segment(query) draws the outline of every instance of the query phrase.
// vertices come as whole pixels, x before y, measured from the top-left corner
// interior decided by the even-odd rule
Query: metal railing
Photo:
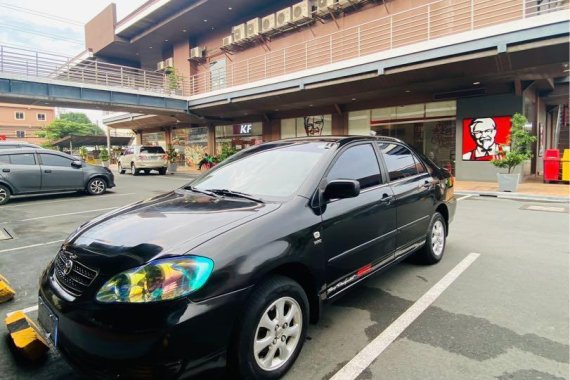
[[[103,62],[92,59],[84,59],[80,60],[50,53],[33,51],[21,48],[6,46],[0,46],[0,73],[6,73],[26,77],[47,79],[125,89],[169,95],[177,95],[186,96],[190,94],[189,79],[176,75],[169,75],[163,72],[149,71],[126,66],[117,65]]]
[[[92,59],[76,59],[54,54],[7,46],[0,46],[0,72],[32,78],[43,78],[76,83],[88,84],[168,95],[190,96],[254,82],[367,55],[437,38],[516,20],[524,19],[547,13],[568,9],[568,0],[442,0],[396,13],[324,36],[245,60],[228,64],[225,68],[202,72],[189,78],[155,71],[150,71],[107,63]]]
[[[206,71],[190,77],[190,94],[194,95],[253,82],[338,62],[454,34],[471,31],[485,27],[568,9],[568,0],[442,0],[396,13],[324,36],[278,50],[227,65],[225,71]]]

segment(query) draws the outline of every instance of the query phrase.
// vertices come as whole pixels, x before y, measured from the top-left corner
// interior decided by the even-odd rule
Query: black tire
[[[432,217],[430,222],[426,236],[426,242],[423,248],[417,252],[416,257],[420,263],[430,265],[438,263],[442,258],[445,251],[447,232],[447,228],[445,220],[439,212],[435,212]],[[439,242],[435,240],[436,238]]]
[[[131,163],[131,173],[133,176],[137,176],[139,175],[139,171],[136,167],[134,163]]]
[[[166,175],[167,171],[167,168],[161,168],[157,171],[159,171],[159,175]]]
[[[241,379],[279,379],[291,368],[298,356],[303,346],[309,321],[309,305],[307,297],[303,289],[298,283],[287,277],[281,276],[274,276],[262,283],[254,290],[245,306],[242,318],[237,328],[234,340],[231,346],[228,363],[231,373],[236,373]],[[281,348],[272,347],[284,347],[293,337],[289,336],[285,337],[286,331],[294,324],[299,327],[300,331],[295,337],[299,337],[289,355],[284,350],[284,355],[287,359],[279,367],[272,370],[263,369],[257,362],[254,352],[254,339],[260,339],[259,335],[262,331],[266,334],[260,338],[272,340],[260,354],[268,355],[271,348],[281,356]],[[290,320],[291,326],[277,325],[274,331],[260,327],[261,319],[275,302],[282,301],[289,302],[289,309],[283,308],[293,313],[298,305],[301,314],[300,318],[295,317]],[[281,334],[281,339],[276,338]],[[278,319],[277,314],[274,319]]]
[[[101,195],[105,193],[107,189],[107,184],[105,180],[103,178],[99,177],[95,177],[90,180],[89,181],[86,187],[86,190],[88,194],[93,195]]]
[[[151,170],[149,169],[144,169],[143,171],[145,175],[146,175],[150,174]]]
[[[118,172],[121,174],[125,174],[126,170],[124,168],[123,169],[121,164],[119,161],[118,166]]]
[[[0,206],[5,204],[9,202],[11,194],[10,189],[3,185],[0,185]]]

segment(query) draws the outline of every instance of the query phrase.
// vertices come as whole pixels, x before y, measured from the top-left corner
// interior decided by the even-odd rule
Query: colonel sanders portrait
[[[469,126],[470,135],[476,145],[475,149],[463,154],[463,160],[484,161],[489,161],[493,159],[499,150],[495,140],[497,133],[497,128],[495,122],[492,118],[476,118],[478,119],[473,119]]]

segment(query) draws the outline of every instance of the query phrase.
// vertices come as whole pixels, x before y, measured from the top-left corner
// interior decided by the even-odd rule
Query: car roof
[[[385,136],[315,136],[313,137],[302,137],[287,139],[277,141],[273,141],[270,143],[283,142],[289,142],[293,141],[304,142],[328,142],[337,143],[341,146],[357,141],[379,141],[396,142],[400,143],[405,144],[402,140],[396,138]]]
[[[4,149],[0,150],[0,154],[2,155],[7,154],[16,154],[37,153],[49,153],[66,156],[67,157],[73,157],[66,153],[48,149],[41,148],[37,148],[25,147],[26,148],[22,148]]]

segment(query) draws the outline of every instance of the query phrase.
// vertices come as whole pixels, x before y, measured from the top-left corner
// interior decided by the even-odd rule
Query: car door
[[[134,151],[133,148],[134,147],[128,147],[125,151],[123,155],[120,160],[122,168],[127,169],[131,168],[130,167],[130,164],[132,160],[132,156]]]
[[[391,187],[382,179],[377,154],[372,143],[363,143],[345,148],[337,156],[321,184],[322,190],[330,180],[345,179],[359,180],[361,191],[357,197],[329,201],[322,207],[322,240],[324,247],[327,271],[327,282],[330,286],[326,293],[336,293],[358,278],[357,272],[361,276],[392,260],[395,247],[396,223],[396,213],[392,200]]]
[[[54,153],[39,153],[42,179],[42,191],[69,190],[76,190],[83,189],[85,186],[83,182],[83,169],[71,166],[73,159]]]
[[[40,168],[38,164],[34,153],[29,152],[27,153],[17,153],[1,156],[0,165],[1,176],[6,182],[12,186],[16,194],[25,193],[36,192],[40,191],[41,185],[41,179]]]
[[[434,200],[434,190],[435,182],[422,163],[412,152],[409,148],[401,144],[389,142],[380,142],[379,147],[389,175],[391,187],[395,197],[395,203],[397,207],[397,223],[398,233],[396,238],[397,256],[405,254],[413,249],[425,239],[427,230],[433,210]]]

